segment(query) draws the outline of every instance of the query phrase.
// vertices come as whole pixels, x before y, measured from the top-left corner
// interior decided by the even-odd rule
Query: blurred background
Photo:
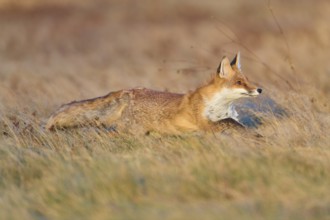
[[[185,92],[208,81],[223,56],[233,57],[237,51],[241,51],[243,70],[248,77],[264,88],[265,93],[275,98],[280,95],[283,99],[288,92],[307,95],[301,97],[320,103],[317,108],[329,108],[326,103],[330,92],[330,68],[329,64],[330,50],[330,5],[328,0],[311,1],[307,0],[278,1],[256,0],[252,1],[186,0],[145,0],[141,1],[123,0],[0,0],[0,101],[2,110],[20,111],[25,108],[30,112],[38,111],[43,116],[47,116],[58,106],[69,101],[99,96],[118,89],[142,86],[160,90],[167,90],[173,92]]]

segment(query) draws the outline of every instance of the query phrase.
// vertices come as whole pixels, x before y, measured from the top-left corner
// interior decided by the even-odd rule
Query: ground
[[[330,54],[330,5],[327,0],[259,1],[243,1],[193,0],[173,1],[146,0],[140,1],[70,0],[0,0],[0,212],[3,219],[330,219],[330,134],[330,76],[329,58]],[[254,82],[263,88],[264,95],[272,98],[288,112],[287,117],[275,118],[270,115],[256,131],[264,137],[247,137],[234,132],[229,134],[199,134],[176,137],[170,136],[112,136],[96,130],[62,131],[54,133],[43,131],[42,125],[50,114],[61,105],[70,101],[95,97],[117,89],[143,87],[174,92],[186,92],[208,81],[224,55],[232,58],[237,51],[241,51],[243,72]]]

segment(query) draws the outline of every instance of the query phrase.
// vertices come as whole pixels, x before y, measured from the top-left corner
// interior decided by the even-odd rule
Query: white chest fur
[[[231,104],[235,100],[241,97],[242,97],[242,92],[246,92],[245,91],[244,89],[229,89],[225,88],[220,91],[214,94],[210,99],[206,99],[205,102],[205,108],[203,113],[205,117],[213,122],[216,122],[220,120],[228,118],[232,118],[237,119],[237,113]]]

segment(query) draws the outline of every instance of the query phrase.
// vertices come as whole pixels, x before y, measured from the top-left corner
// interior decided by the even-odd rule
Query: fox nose
[[[258,88],[257,91],[260,95],[262,93],[262,89],[260,88]]]

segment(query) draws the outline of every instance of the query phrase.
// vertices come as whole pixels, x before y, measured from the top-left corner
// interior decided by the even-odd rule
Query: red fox
[[[180,134],[184,132],[203,131],[209,131],[213,132],[222,131],[230,127],[239,126],[239,123],[231,119],[232,113],[231,105],[233,101],[243,97],[251,97],[258,96],[263,90],[255,86],[242,74],[240,60],[240,53],[238,52],[231,63],[227,57],[223,57],[212,80],[207,84],[185,94],[156,91],[148,89],[142,88],[114,91],[104,96],[86,100],[72,102],[64,105],[51,115],[46,125],[47,130],[71,128],[85,126],[93,126],[104,127],[119,132],[125,132],[134,133],[141,132],[145,133],[154,132],[166,134]]]

